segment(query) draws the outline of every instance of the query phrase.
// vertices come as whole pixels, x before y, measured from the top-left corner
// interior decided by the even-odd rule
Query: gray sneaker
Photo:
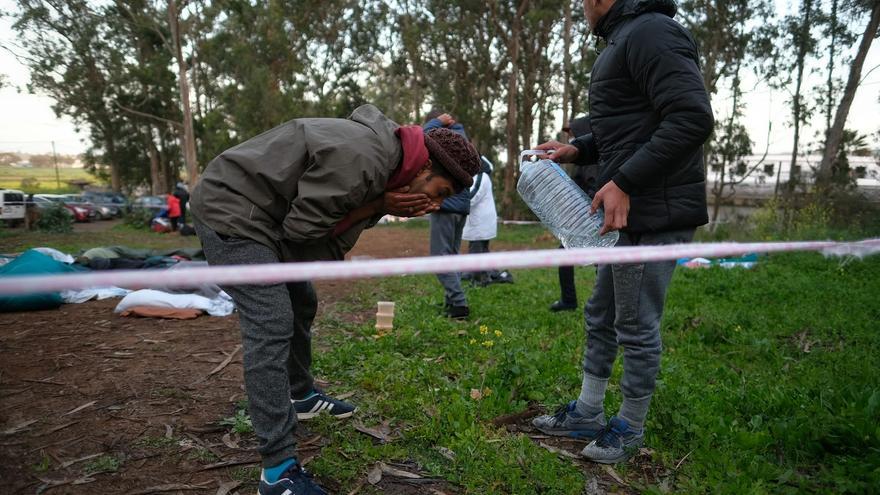
[[[644,432],[636,432],[631,429],[626,421],[620,418],[612,417],[605,429],[589,444],[581,452],[582,456],[597,463],[612,464],[623,462],[633,456],[644,443]]]
[[[545,434],[557,436],[565,436],[588,440],[594,439],[603,429],[605,425],[593,419],[587,419],[576,412],[576,401],[572,401],[562,406],[552,415],[545,415],[534,418],[531,424],[536,428]]]

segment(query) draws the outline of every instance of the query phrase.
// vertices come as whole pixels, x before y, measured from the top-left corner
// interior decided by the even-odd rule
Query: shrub
[[[151,210],[140,208],[135,208],[124,215],[124,224],[140,229],[149,229],[152,220],[155,214]]]
[[[41,231],[53,233],[69,233],[73,230],[72,226],[73,220],[63,206],[59,205],[54,205],[42,210],[40,217],[35,226]]]

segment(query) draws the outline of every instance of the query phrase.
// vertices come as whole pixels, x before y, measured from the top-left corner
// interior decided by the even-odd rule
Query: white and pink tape
[[[573,249],[565,250],[553,249],[439,257],[397,258],[331,262],[288,263],[201,267],[172,270],[105,271],[74,274],[31,276],[12,276],[0,278],[0,295],[54,292],[64,290],[114,286],[133,289],[155,287],[182,288],[210,284],[228,285],[245,284],[266,284],[310,280],[347,279],[433,273],[478,271],[494,269],[513,269],[613,263],[632,263],[700,257],[708,258],[737,256],[749,253],[767,253],[797,251],[818,251],[826,255],[862,257],[880,252],[880,237],[853,242],[813,241],[799,242],[727,243],[697,243],[676,245]]]

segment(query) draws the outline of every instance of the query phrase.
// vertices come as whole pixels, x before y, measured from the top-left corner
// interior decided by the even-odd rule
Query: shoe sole
[[[535,428],[545,434],[553,436],[574,438],[584,440],[594,440],[598,432],[590,433],[574,430],[567,430],[563,431],[555,430],[549,430],[541,428],[536,426]]]
[[[333,414],[329,412],[324,411],[320,411],[315,413],[297,413],[297,419],[301,421],[312,419],[322,414],[326,414],[338,419],[343,419],[351,417],[359,409],[355,408],[355,409],[346,413],[338,414]]]
[[[588,456],[582,451],[580,456],[592,462],[603,464],[617,464],[626,462],[637,454],[639,449],[643,445],[640,445],[632,448],[632,451],[624,451],[624,454],[615,458],[611,459],[595,459]]]

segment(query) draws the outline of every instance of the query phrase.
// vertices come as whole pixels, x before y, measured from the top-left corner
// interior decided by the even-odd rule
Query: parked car
[[[42,209],[50,206],[54,204],[61,205],[71,216],[77,222],[89,222],[95,215],[95,211],[85,206],[69,204],[65,195],[51,194],[39,194],[34,196],[34,200],[37,207]]]
[[[104,205],[98,205],[86,198],[85,195],[66,195],[68,204],[75,206],[81,206],[94,211],[94,219],[99,220],[108,220],[118,215],[120,211],[116,207]]]
[[[23,192],[18,190],[4,189],[0,191],[0,219],[10,225],[13,226],[23,222],[25,217],[25,196]]]
[[[157,215],[167,208],[167,199],[163,196],[141,196],[133,200],[130,207],[134,210],[150,210],[155,215]]]
[[[85,200],[82,196],[73,194],[62,195],[65,203],[76,208],[78,207],[87,210],[88,221],[99,219],[98,216],[98,211],[95,205]]]
[[[84,199],[99,208],[99,212],[103,217],[112,216],[120,216],[125,212],[129,211],[130,207],[127,199],[122,195],[117,193],[101,191],[86,191],[81,195]]]

